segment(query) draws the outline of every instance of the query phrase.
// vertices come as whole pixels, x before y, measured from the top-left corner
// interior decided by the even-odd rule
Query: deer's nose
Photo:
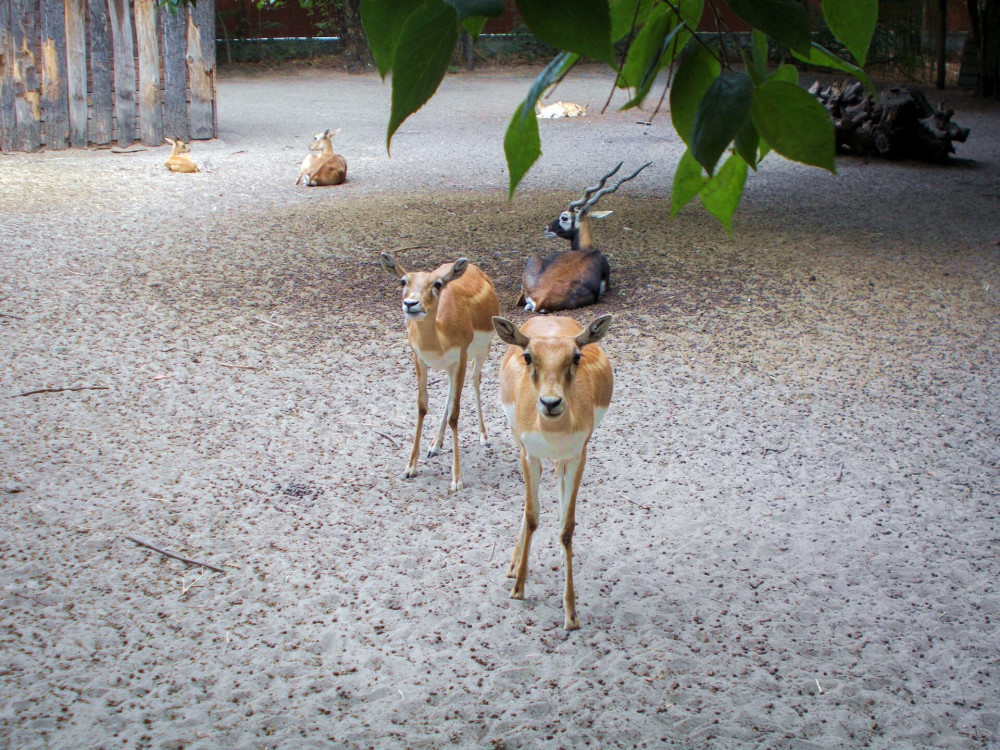
[[[563,398],[556,396],[541,396],[539,399],[539,403],[542,408],[543,415],[544,414],[555,416],[562,412],[563,404]]]

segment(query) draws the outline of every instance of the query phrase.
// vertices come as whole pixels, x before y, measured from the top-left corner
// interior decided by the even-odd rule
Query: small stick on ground
[[[219,366],[238,369],[255,370],[260,368],[256,366],[247,365],[233,364],[219,361],[221,362],[216,362]]]
[[[632,504],[644,510],[650,511],[652,507],[643,505],[632,500],[622,493],[618,492],[619,497]]]
[[[44,393],[52,393],[72,391],[95,390],[104,390],[109,389],[109,386],[97,385],[95,386],[81,386],[69,387],[47,388],[38,389],[16,394],[11,397],[21,397]]]
[[[0,313],[0,317],[11,318],[11,319],[22,320],[26,320],[23,317],[11,314],[4,313]]]
[[[122,535],[127,539],[138,545],[145,547],[164,556],[190,564],[200,566],[221,573],[225,573],[224,569],[208,563],[184,557],[158,547],[129,535]]]
[[[373,433],[385,439],[391,443],[396,449],[400,448],[398,442],[388,435],[384,433],[377,431]]]

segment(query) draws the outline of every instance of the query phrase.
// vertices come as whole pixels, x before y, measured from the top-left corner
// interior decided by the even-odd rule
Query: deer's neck
[[[583,250],[590,249],[593,245],[591,227],[591,223],[589,214],[585,214],[578,219],[577,231],[572,240],[572,250]]]

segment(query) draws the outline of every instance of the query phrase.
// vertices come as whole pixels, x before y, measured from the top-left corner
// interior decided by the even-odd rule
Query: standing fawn
[[[310,153],[303,159],[299,174],[294,184],[302,183],[308,186],[325,186],[342,184],[346,179],[347,169],[346,159],[333,151],[332,138],[339,133],[340,129],[333,131],[328,129],[323,132],[316,134],[310,146],[310,150],[319,153]]]
[[[615,192],[621,185],[637,176],[651,161],[607,188],[603,187],[606,181],[621,168],[622,162],[603,177],[598,184],[585,189],[583,198],[569,203],[568,209],[544,229],[547,237],[560,237],[570,240],[572,249],[547,256],[536,254],[529,258],[523,274],[521,294],[517,304],[530,312],[545,313],[576,308],[596,303],[608,287],[611,268],[606,257],[593,246],[590,219],[602,219],[611,215],[612,211],[591,211],[602,196]]]
[[[437,436],[427,457],[435,456],[442,448],[446,424],[451,426],[453,445],[452,491],[462,490],[463,484],[459,459],[458,424],[461,396],[469,358],[473,360],[472,374],[479,422],[480,443],[486,444],[486,431],[481,407],[480,388],[482,367],[488,355],[494,330],[491,320],[499,311],[497,296],[490,278],[464,257],[443,265],[431,272],[407,272],[389,254],[381,253],[381,265],[400,282],[402,289],[402,305],[409,344],[413,352],[418,383],[417,422],[410,458],[404,477],[409,478],[416,476],[422,427],[427,411],[427,367],[446,371],[449,379],[448,401]]]
[[[538,525],[539,513],[538,491],[542,460],[554,460],[560,490],[561,538],[566,568],[564,596],[565,630],[579,629],[572,573],[572,548],[577,494],[585,468],[587,447],[593,431],[601,422],[609,406],[613,389],[612,367],[597,342],[607,333],[612,321],[612,315],[603,315],[584,328],[568,317],[532,317],[518,330],[511,321],[498,317],[492,319],[501,340],[509,344],[501,364],[500,375],[501,398],[520,457],[525,489],[523,521],[506,576],[515,580],[510,596],[515,599],[524,599],[531,538]]]
[[[170,171],[184,173],[194,173],[200,171],[197,165],[189,154],[190,148],[188,144],[179,139],[175,140],[170,138],[165,138],[165,141],[172,146],[171,154],[165,162],[165,165]]]

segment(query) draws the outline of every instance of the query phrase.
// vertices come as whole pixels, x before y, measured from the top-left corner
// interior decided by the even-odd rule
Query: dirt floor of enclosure
[[[514,200],[507,203],[501,134],[534,71],[449,76],[437,98],[405,124],[385,155],[388,88],[375,77],[316,72],[227,77],[219,82],[221,138],[192,147],[204,173],[178,176],[162,168],[167,149],[0,156],[0,508],[0,748],[542,747],[977,748],[1000,744],[1000,593],[1000,416],[997,321],[1000,310],[1000,110],[965,98],[951,104],[973,135],[950,167],[839,160],[836,178],[770,157],[752,178],[731,239],[696,205],[668,220],[670,181],[682,148],[665,115],[601,110],[612,79],[590,70],[563,84],[558,97],[592,106],[586,119],[541,123],[544,156]],[[618,160],[655,165],[601,206],[616,212],[594,230],[612,263],[612,288],[602,304],[573,313],[580,322],[610,311],[616,318],[603,345],[616,370],[613,407],[593,439],[577,517],[574,570],[582,630],[562,631],[562,565],[554,483],[547,472],[525,601],[511,601],[504,573],[521,515],[521,475],[497,396],[498,343],[486,366],[483,389],[489,445],[479,445],[470,393],[459,425],[465,490],[451,495],[448,456],[421,460],[418,478],[402,479],[415,417],[415,377],[404,337],[396,284],[377,265],[380,250],[425,268],[465,254],[494,278],[504,316],[525,319],[513,304],[526,255],[555,246],[540,231],[584,185]],[[326,190],[292,186],[311,133],[340,126],[335,144],[349,162],[349,183]],[[128,536],[219,567],[221,574],[159,555]],[[433,376],[427,441],[444,402],[446,381]]]

